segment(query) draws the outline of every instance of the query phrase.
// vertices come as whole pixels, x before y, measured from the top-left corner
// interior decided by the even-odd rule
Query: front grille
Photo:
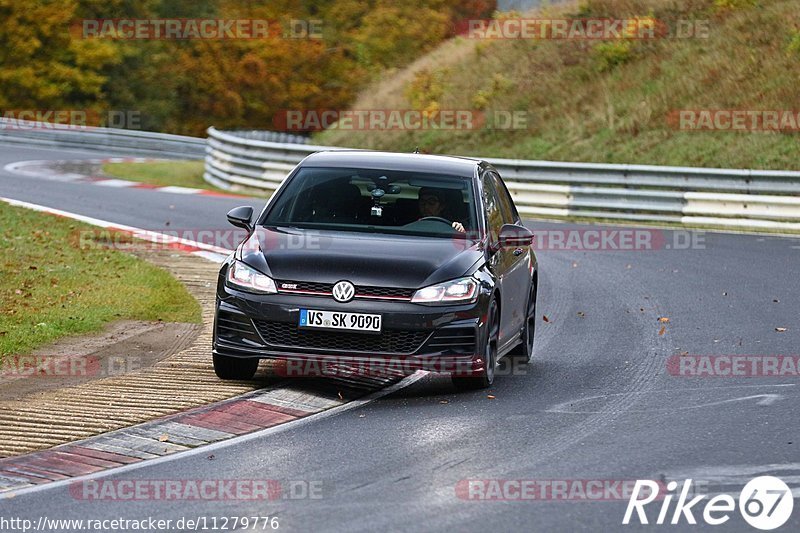
[[[218,338],[231,342],[248,346],[264,346],[250,319],[242,315],[237,314],[224,311],[219,311],[217,315],[216,328]]]
[[[416,289],[369,286],[363,286],[355,285],[356,291],[355,298],[388,299],[401,299],[410,300]],[[318,294],[322,296],[331,296],[333,284],[329,283],[306,282],[300,281],[276,280],[276,282],[279,292],[292,293],[311,293]],[[291,288],[284,288],[285,283],[294,287]]]
[[[356,297],[390,298],[401,298],[410,300],[416,290],[412,289],[381,287],[360,286],[356,286]]]
[[[432,351],[451,351],[457,353],[475,353],[476,339],[475,329],[470,327],[468,328],[445,328],[437,331],[426,345],[426,348],[436,349]]]
[[[423,331],[385,331],[380,334],[303,330],[291,323],[280,323],[261,321],[255,321],[256,327],[266,343],[272,346],[299,349],[321,349],[331,351],[376,353],[399,354],[411,354],[417,351],[430,333]]]
[[[331,294],[333,285],[328,283],[304,282],[282,280],[276,281],[279,292],[292,292],[297,291],[321,293]],[[283,288],[283,284],[287,284],[297,286],[290,289]]]

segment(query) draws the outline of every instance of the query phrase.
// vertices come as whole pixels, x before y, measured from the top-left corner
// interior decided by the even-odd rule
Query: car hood
[[[483,259],[484,251],[481,244],[472,240],[409,236],[400,236],[370,233],[308,230],[293,228],[273,228],[257,227],[242,247],[242,261],[277,280],[307,281],[331,283],[346,279],[357,285],[409,288],[418,288],[465,275],[475,264]]]

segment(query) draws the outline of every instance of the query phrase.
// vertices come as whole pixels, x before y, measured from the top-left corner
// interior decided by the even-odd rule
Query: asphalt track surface
[[[306,531],[456,530],[461,531],[583,531],[640,529],[645,526],[621,526],[627,501],[477,501],[461,498],[455,489],[469,480],[700,480],[710,493],[735,492],[757,475],[777,475],[800,497],[800,430],[797,377],[679,377],[667,372],[667,358],[684,353],[700,355],[798,355],[800,341],[800,239],[700,232],[689,236],[703,246],[636,251],[539,250],[540,286],[534,364],[498,378],[491,390],[457,394],[446,377],[433,375],[364,406],[191,456],[175,456],[163,462],[108,476],[105,480],[194,480],[271,479],[321,487],[321,497],[259,501],[85,501],[75,498],[66,487],[54,487],[0,501],[1,517],[103,519],[181,518],[251,516],[278,516],[281,530]],[[226,210],[249,201],[55,182],[0,172],[0,195],[132,226],[155,230],[180,228],[227,229]],[[0,145],[0,166],[20,160],[92,158],[99,153]],[[690,526],[683,519],[676,529],[754,531],[735,510],[724,527]],[[587,229],[581,226],[528,221],[533,231]],[[800,506],[796,506],[784,530],[800,529]],[[664,231],[666,244],[685,240],[686,235]],[[647,506],[650,522],[655,521],[661,503]],[[705,498],[693,513],[700,523]],[[263,199],[249,202],[259,210]]]

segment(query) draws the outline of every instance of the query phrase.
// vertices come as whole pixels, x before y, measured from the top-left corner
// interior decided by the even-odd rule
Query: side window
[[[489,230],[492,233],[498,234],[503,222],[503,216],[501,210],[501,206],[494,183],[489,174],[484,174],[482,182],[483,198]]]
[[[491,173],[492,178],[499,198],[501,211],[504,222],[510,224],[515,224],[519,218],[515,207],[508,191],[505,185],[497,174]]]

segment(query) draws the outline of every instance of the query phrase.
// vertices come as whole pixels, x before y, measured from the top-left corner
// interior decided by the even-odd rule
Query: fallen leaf
[[[495,396],[493,395],[487,395],[487,399],[493,400],[494,398],[495,400]]]
[[[544,322],[549,323],[550,321],[548,317],[546,316],[548,315],[543,315],[543,317],[542,317]]]
[[[664,335],[666,331],[666,327],[664,326],[662,326],[658,333],[659,336],[663,336]]]
[[[661,317],[657,320],[661,323],[669,323],[670,321],[671,320],[667,317]]]
[[[776,327],[775,330],[777,332],[783,332],[787,331],[787,328],[785,327]]]
[[[688,351],[684,351],[679,354],[682,356],[688,356],[689,354],[689,352]]]
[[[158,441],[161,442],[166,442],[169,440],[169,436],[167,434],[163,434],[158,437]]]

